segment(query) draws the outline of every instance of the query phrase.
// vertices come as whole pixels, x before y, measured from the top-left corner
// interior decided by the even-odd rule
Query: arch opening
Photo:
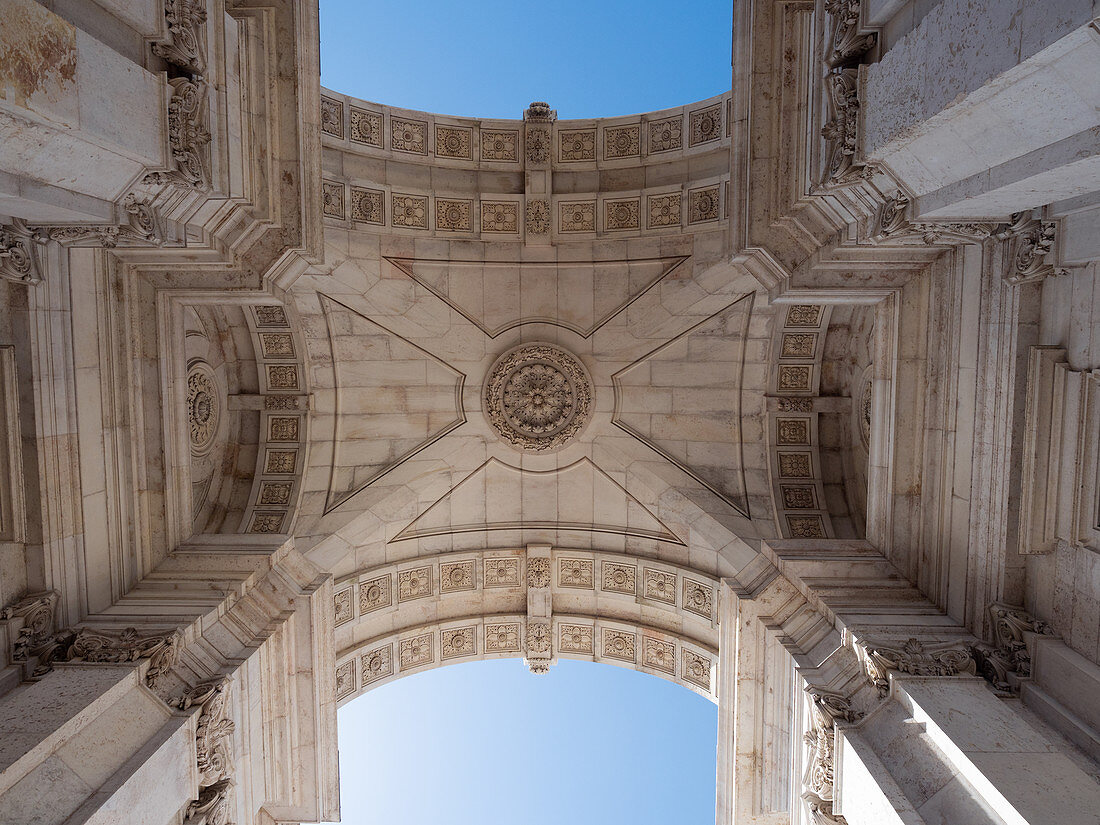
[[[709,821],[714,811],[717,707],[699,696],[644,674],[577,661],[562,661],[545,676],[533,676],[515,659],[470,663],[413,674],[342,707],[339,713],[343,821],[485,823],[509,821],[518,808],[527,824],[614,821],[632,822]]]

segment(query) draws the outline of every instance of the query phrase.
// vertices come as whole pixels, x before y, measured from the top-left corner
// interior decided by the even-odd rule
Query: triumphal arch
[[[1100,823],[1100,286],[1100,25],[1091,0],[735,0],[730,92],[670,110],[601,120],[559,120],[551,103],[536,102],[511,120],[478,120],[386,107],[319,87],[317,9],[312,0],[0,0],[0,822],[276,825],[338,818],[336,707],[405,674],[479,658],[522,657],[536,674],[572,657],[644,670],[711,698],[719,707],[717,822],[723,825],[1068,824]]]

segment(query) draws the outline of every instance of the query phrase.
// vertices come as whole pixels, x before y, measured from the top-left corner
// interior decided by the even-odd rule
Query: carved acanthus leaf
[[[962,243],[980,243],[993,235],[998,230],[998,225],[990,222],[914,222],[909,219],[910,199],[899,190],[894,197],[886,199],[878,211],[872,237],[877,240],[888,239],[892,241],[919,241],[929,245],[952,245]]]
[[[37,661],[30,676],[37,678],[49,672],[57,662],[85,662],[114,663],[135,662],[141,659],[150,659],[150,665],[144,678],[148,686],[154,687],[159,678],[169,672],[177,661],[181,637],[178,631],[142,635],[133,627],[118,631],[93,631],[87,628],[67,628],[49,636],[39,644],[25,647],[27,659],[34,657]]]
[[[168,39],[152,44],[152,51],[169,62],[198,75],[204,74],[206,69],[206,41],[205,26],[207,15],[204,0],[165,0],[165,16],[168,28]]]
[[[977,675],[977,664],[971,651],[972,645],[967,642],[952,642],[927,645],[915,638],[911,638],[898,647],[866,640],[858,642],[855,646],[857,656],[865,673],[878,691],[880,698],[889,695],[889,671],[893,670],[917,676],[946,676],[964,674]]]
[[[229,794],[233,782],[227,778],[200,788],[199,797],[188,805],[183,825],[231,825],[229,799]]]
[[[26,595],[14,604],[0,610],[0,619],[10,620],[16,618],[23,618],[23,624],[19,636],[14,643],[13,660],[25,661],[29,650],[42,644],[53,634],[55,625],[55,611],[59,596],[57,591],[49,590]]]
[[[1061,274],[1048,259],[1051,257],[1056,236],[1056,223],[1033,218],[1030,212],[1013,214],[1009,227],[999,236],[1012,241],[1009,256],[1009,265],[1004,277],[1009,284],[1020,284],[1039,281],[1049,276]]]
[[[24,284],[38,284],[41,280],[38,250],[46,239],[17,219],[13,224],[0,226],[0,278]]]
[[[232,764],[228,741],[234,729],[234,723],[227,718],[229,682],[225,677],[200,684],[187,690],[183,695],[170,699],[168,703],[183,710],[196,706],[201,707],[196,729],[197,765],[204,782],[209,782],[227,777]]]
[[[103,225],[81,224],[63,225],[37,228],[38,232],[52,240],[67,244],[77,245],[81,244],[113,248],[121,244],[128,246],[141,245],[163,246],[164,236],[152,206],[147,200],[139,200],[131,192],[122,202],[121,207],[125,217],[122,223]]]

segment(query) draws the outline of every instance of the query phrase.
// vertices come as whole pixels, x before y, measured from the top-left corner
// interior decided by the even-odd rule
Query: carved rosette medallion
[[[485,411],[490,424],[504,439],[520,449],[538,452],[552,451],[563,447],[581,431],[588,421],[592,405],[592,384],[585,368],[573,355],[551,344],[537,343],[520,346],[505,353],[492,365],[485,383]]]
[[[216,381],[212,369],[204,362],[196,362],[190,367],[187,378],[187,396],[186,405],[192,455],[202,455],[208,452],[212,446],[217,431],[219,418],[219,395]]]

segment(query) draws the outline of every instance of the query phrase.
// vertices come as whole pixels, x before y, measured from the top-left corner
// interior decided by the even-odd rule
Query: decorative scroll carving
[[[824,185],[838,185],[860,179],[864,170],[854,161],[858,145],[859,107],[857,83],[858,73],[856,67],[840,68],[826,76],[829,117],[820,131],[826,142]]]
[[[863,33],[860,28],[860,12],[861,0],[826,0],[824,7],[830,19],[830,32],[829,45],[825,48],[826,119],[821,131],[825,145],[822,185],[828,187],[854,183],[873,175],[874,169],[856,160],[858,151],[860,118],[858,94],[858,66],[872,50],[876,42],[877,34]]]
[[[196,730],[197,766],[205,784],[226,778],[232,766],[232,761],[228,741],[234,729],[234,723],[227,718],[229,681],[226,677],[202,683],[188,690],[181,696],[170,699],[168,703],[182,710],[197,706],[201,707]]]
[[[952,245],[966,243],[980,243],[994,235],[999,226],[994,222],[913,222],[909,220],[910,199],[899,190],[894,197],[887,199],[879,209],[872,237],[877,240],[886,239],[897,241],[919,240],[928,245]]]
[[[1055,635],[1051,627],[1045,622],[1035,619],[1022,608],[999,603],[990,604],[989,611],[993,623],[994,645],[975,644],[972,651],[980,674],[1000,691],[1013,692],[1018,688],[1018,678],[1028,678],[1031,674],[1031,656],[1025,640],[1025,633],[1034,633],[1044,635]]]
[[[850,702],[840,694],[807,686],[806,691],[811,701],[811,724],[803,739],[810,749],[802,796],[816,825],[831,825],[845,822],[844,818],[833,814],[835,772],[834,755],[836,722],[853,723],[863,715],[852,710]]]
[[[23,626],[19,636],[14,643],[13,660],[26,660],[28,651],[40,646],[47,641],[54,631],[56,605],[60,596],[57,591],[49,590],[26,595],[14,604],[0,610],[0,619],[9,620],[16,618],[23,618]]]
[[[915,638],[911,638],[899,647],[865,641],[855,644],[856,653],[864,672],[878,691],[880,698],[884,698],[890,693],[888,671],[893,670],[917,676],[947,676],[963,674],[977,675],[977,663],[972,652],[972,645],[966,642],[952,642],[927,645]]]
[[[165,0],[165,15],[168,27],[168,39],[152,44],[153,53],[170,62],[199,76],[206,72],[206,41],[205,26],[207,15],[204,0]]]
[[[125,217],[122,223],[107,225],[93,225],[79,224],[45,227],[39,230],[51,240],[69,244],[85,244],[113,248],[119,245],[163,245],[164,237],[155,213],[148,200],[138,200],[132,192],[120,204]]]
[[[41,281],[38,248],[45,242],[45,238],[28,227],[20,220],[11,225],[0,226],[0,278],[24,284],[36,284]]]
[[[1031,676],[1031,657],[1025,641],[1024,633],[1034,633],[1044,635],[1056,635],[1048,623],[1034,618],[1022,608],[1000,603],[990,604],[989,612],[993,622],[994,639],[998,653],[1011,663],[1013,670],[1021,676]]]
[[[169,131],[169,146],[177,166],[175,172],[170,174],[170,183],[183,183],[198,188],[205,188],[209,183],[207,147],[211,139],[205,125],[205,118],[207,90],[205,81],[193,82],[184,78],[173,78],[168,82],[172,85],[173,93],[169,105],[168,123]]]
[[[1063,274],[1049,261],[1056,236],[1056,223],[1035,219],[1030,211],[1012,215],[1009,225],[1000,237],[1011,240],[1012,244],[1009,255],[1009,264],[1003,279],[1011,284],[1021,284],[1039,281],[1049,276]]]
[[[873,33],[862,33],[860,26],[861,0],[825,0],[824,8],[832,23],[831,47],[825,59],[826,65],[830,68],[841,66],[862,59],[875,45],[877,36]]]
[[[231,825],[229,803],[228,796],[232,786],[232,781],[226,778],[200,789],[199,798],[188,804],[183,825]]]
[[[119,632],[107,631],[93,631],[87,628],[64,629],[32,646],[29,642],[17,648],[23,651],[27,660],[36,659],[30,678],[38,678],[51,671],[56,662],[122,663],[150,659],[150,666],[144,678],[148,686],[154,687],[159,678],[169,672],[177,661],[181,637],[178,631],[156,634],[142,635],[136,628],[130,627]]]

